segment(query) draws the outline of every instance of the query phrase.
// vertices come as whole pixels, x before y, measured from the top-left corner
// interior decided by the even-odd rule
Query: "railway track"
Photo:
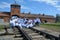
[[[21,32],[24,32],[25,35],[27,35],[28,40],[30,39],[31,40],[60,40],[60,36],[53,35],[48,33],[45,31],[38,30],[33,28],[22,28],[23,31]],[[23,34],[23,36],[24,36],[24,35]]]
[[[12,40],[60,40],[60,37],[56,37],[49,34],[36,29],[32,28],[20,28],[16,26],[13,31],[13,34],[9,34],[14,36],[9,38]],[[9,40],[8,38],[7,40]],[[6,33],[6,35],[7,35],[7,34]]]
[[[51,39],[47,39],[38,33],[35,33],[37,32],[30,30],[32,29],[23,28],[23,31],[24,29],[26,33],[32,37],[32,40],[49,40]]]
[[[30,36],[28,35],[27,34],[24,30],[16,26],[13,30],[13,31],[10,29],[5,28],[5,31],[2,33],[0,33],[0,40],[32,40]]]
[[[14,29],[15,38],[19,39],[20,40],[49,40],[51,39],[47,39],[38,33],[37,33],[34,31],[28,28],[21,28],[23,29],[19,28],[21,29],[17,28],[19,29],[15,28]]]

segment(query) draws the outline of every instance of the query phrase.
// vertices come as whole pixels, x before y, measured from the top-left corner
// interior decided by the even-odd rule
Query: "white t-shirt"
[[[33,27],[33,26],[32,22],[31,24],[29,24],[28,23],[27,28],[32,27]]]
[[[42,23],[41,22],[39,18],[36,18],[36,22]]]

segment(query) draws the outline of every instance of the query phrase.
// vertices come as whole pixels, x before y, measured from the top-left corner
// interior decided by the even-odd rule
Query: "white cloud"
[[[54,7],[58,7],[59,9],[60,5],[58,5]]]
[[[0,3],[0,8],[2,9],[6,8],[10,8],[11,3],[3,2]],[[24,0],[14,0],[17,2],[24,2]]]
[[[14,0],[17,2],[25,3],[24,0]]]
[[[60,5],[59,5],[54,6],[58,9],[56,10],[60,10]]]
[[[58,1],[59,0],[33,0],[31,1],[43,2],[48,3],[46,4],[56,5]]]
[[[34,9],[21,5],[21,9],[33,10]]]
[[[0,3],[0,8],[2,9],[6,8],[10,8],[10,3],[5,2],[1,2],[3,3]]]
[[[10,8],[11,3],[3,2],[1,2],[0,7],[2,9],[6,8]],[[31,10],[31,8],[21,5],[21,9],[26,9]]]
[[[22,5],[21,4],[21,9],[22,9],[25,10],[23,9],[28,10],[23,12],[27,13],[31,11],[34,10],[32,8]],[[27,11],[28,11],[28,12],[27,12]]]
[[[58,2],[60,2],[60,0],[30,0],[33,1],[40,2],[44,2],[57,8],[58,9],[60,9],[60,5],[58,5]]]
[[[57,8],[57,10],[60,10],[60,8]]]
[[[25,6],[21,6],[21,9],[31,9]]]

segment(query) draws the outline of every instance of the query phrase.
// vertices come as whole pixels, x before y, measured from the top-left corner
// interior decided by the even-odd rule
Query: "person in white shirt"
[[[10,28],[13,28],[13,23],[11,18],[10,21]]]
[[[13,28],[16,24],[15,23],[16,19],[10,19],[10,28]]]
[[[15,26],[18,26],[18,19],[17,18],[13,20],[15,20]]]
[[[33,21],[30,19],[29,21],[28,19],[27,28],[32,27],[33,27]]]
[[[18,18],[17,22],[18,20],[18,25],[21,29],[22,28],[21,19],[22,18]]]
[[[38,18],[35,19],[35,24],[37,25],[41,23],[41,20]]]

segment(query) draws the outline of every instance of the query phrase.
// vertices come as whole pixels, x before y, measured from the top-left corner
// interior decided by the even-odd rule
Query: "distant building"
[[[41,22],[55,22],[55,17],[54,16],[46,15],[42,14],[44,15],[36,14],[31,14],[30,12],[28,13],[22,13],[20,12],[21,8],[21,6],[17,4],[11,4],[11,11],[9,12],[0,12],[0,20],[3,20],[5,22],[9,22],[10,18],[15,15],[19,15],[17,16],[24,18],[25,17],[30,19],[34,19],[38,17],[41,19]]]

